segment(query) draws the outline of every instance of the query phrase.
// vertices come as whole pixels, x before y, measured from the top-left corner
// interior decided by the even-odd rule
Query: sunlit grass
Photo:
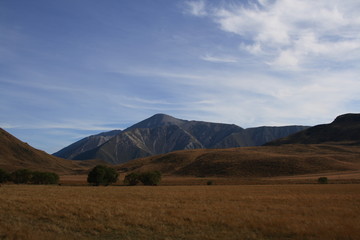
[[[360,239],[360,184],[330,185],[272,185],[214,186],[166,186],[150,187],[138,186],[134,187],[118,186],[108,187],[4,185],[0,188],[0,239],[330,239]]]

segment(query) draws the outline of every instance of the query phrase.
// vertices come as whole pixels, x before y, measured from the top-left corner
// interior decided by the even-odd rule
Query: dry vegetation
[[[291,144],[279,146],[249,147],[226,149],[204,149],[180,151],[133,160],[116,167],[123,171],[139,171],[158,170],[164,174],[184,176],[218,176],[250,178],[269,177],[323,173],[345,171],[356,171],[360,170],[360,149],[358,145],[322,144],[307,145],[301,144]]]
[[[11,172],[12,171],[25,168],[37,171],[48,171],[55,172],[59,174],[67,174],[86,173],[88,169],[95,166],[95,165],[103,162],[97,160],[79,161],[74,161],[62,159],[48,154],[46,152],[36,149],[25,143],[16,138],[4,130],[0,128],[0,168]]]
[[[148,187],[141,186],[133,187],[117,186],[107,187],[4,185],[0,188],[0,239],[160,239],[272,239],[318,239],[337,240],[344,239],[351,240],[360,239],[360,184],[345,184],[309,185],[248,185],[226,186],[170,186]]]

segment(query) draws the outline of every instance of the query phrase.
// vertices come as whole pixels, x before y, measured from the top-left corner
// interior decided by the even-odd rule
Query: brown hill
[[[156,170],[160,171],[164,174],[186,176],[223,176],[246,177],[263,177],[286,176],[304,174],[360,170],[360,149],[356,146],[334,145],[329,144],[319,145],[290,145],[278,146],[247,147],[228,149],[204,149],[181,151],[174,152],[130,161],[127,163],[117,166],[119,170],[126,172]]]
[[[356,145],[360,145],[360,114],[353,113],[349,113],[338,116],[332,123],[318,125],[296,133],[284,138],[279,139],[268,143],[265,145],[299,144],[316,144],[332,142],[343,143],[351,143]]]
[[[59,174],[66,174],[81,173],[87,171],[91,167],[98,163],[98,161],[85,161],[79,162],[68,160],[63,159],[50,155],[42,151],[38,150],[23,142],[13,136],[4,130],[0,128],[0,168],[4,169],[8,171],[12,171],[17,169],[26,168],[33,170],[46,171],[50,171],[55,172]]]

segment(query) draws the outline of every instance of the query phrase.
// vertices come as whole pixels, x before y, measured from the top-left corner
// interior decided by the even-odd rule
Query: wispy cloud
[[[188,13],[197,16],[205,16],[207,13],[205,7],[205,0],[199,0],[197,1],[187,1],[186,4],[187,7],[186,10]]]
[[[197,2],[201,7],[206,9],[207,15],[213,19],[219,26],[221,30],[241,36],[242,40],[239,44],[242,49],[261,58],[265,62],[271,66],[277,68],[284,68],[296,70],[304,68],[308,68],[317,60],[325,59],[328,61],[345,61],[360,57],[360,16],[358,15],[359,1],[347,1],[333,0],[329,1],[295,0],[291,1],[285,0],[278,0],[276,1],[256,1],[249,4],[244,3],[224,5],[217,7],[205,5],[203,1]],[[196,5],[194,1],[192,5]]]
[[[221,57],[209,55],[203,55],[205,56],[201,56],[201,59],[205,61],[219,63],[236,63],[238,60],[236,58],[227,56],[219,56]]]

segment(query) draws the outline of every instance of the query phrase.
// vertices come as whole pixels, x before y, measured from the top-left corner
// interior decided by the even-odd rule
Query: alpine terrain
[[[181,120],[165,114],[157,114],[122,131],[113,131],[91,136],[83,139],[55,153],[55,156],[64,158],[77,160],[98,159],[114,164],[123,163],[133,159],[171,152],[178,150],[197,149],[231,148],[235,147],[258,146],[265,144],[267,142],[284,137],[307,128],[306,126],[263,127],[245,129],[233,124],[213,123],[209,122]]]

